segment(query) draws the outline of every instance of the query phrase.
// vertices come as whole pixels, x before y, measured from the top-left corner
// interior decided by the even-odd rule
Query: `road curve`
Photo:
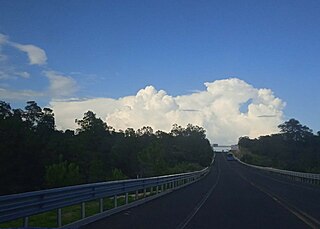
[[[217,154],[215,165],[207,176],[203,179],[193,184],[157,199],[137,207],[125,211],[87,225],[81,228],[93,228],[97,229],[101,228],[172,228],[176,229],[193,228],[313,228],[320,228],[320,187],[311,185],[294,182],[276,175],[271,174],[247,167],[235,161],[226,161],[224,154]]]

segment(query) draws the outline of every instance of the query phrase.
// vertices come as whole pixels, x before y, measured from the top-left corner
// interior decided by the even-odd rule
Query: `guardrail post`
[[[82,202],[81,205],[81,218],[84,219],[86,214],[85,207],[85,202]]]
[[[143,195],[143,197],[146,197],[146,188],[144,188]]]
[[[135,195],[135,200],[139,199],[138,198],[138,196],[139,194],[137,189]]]
[[[103,198],[100,198],[99,201],[99,208],[101,214],[103,211],[103,207],[104,203]]]
[[[153,192],[153,186],[151,186],[150,189],[150,193],[152,196]]]
[[[62,209],[60,208],[58,209],[57,210],[57,226],[60,227],[62,226]]]
[[[115,195],[114,198],[114,208],[117,208],[118,204],[117,203],[117,195]]]
[[[23,227],[28,227],[29,221],[29,217],[25,217],[23,220]]]
[[[161,192],[165,191],[164,190],[164,185],[162,183],[161,188]]]
[[[125,196],[125,202],[127,205],[129,201],[128,200],[128,193],[126,193]]]
[[[160,193],[159,192],[159,185],[157,185],[156,188],[156,194]]]

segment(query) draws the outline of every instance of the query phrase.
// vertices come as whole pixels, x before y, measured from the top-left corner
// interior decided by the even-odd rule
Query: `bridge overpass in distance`
[[[279,175],[268,173],[267,171],[259,170],[246,166],[236,161],[227,161],[224,154],[217,154],[214,166],[204,178],[197,182],[139,206],[124,211],[82,227],[83,229],[116,228],[172,228],[176,229],[193,228],[303,228],[320,228],[320,186],[312,184],[298,182]]]
[[[226,145],[212,144],[212,147],[215,152],[223,152],[231,150],[236,150],[238,149],[238,145]]]

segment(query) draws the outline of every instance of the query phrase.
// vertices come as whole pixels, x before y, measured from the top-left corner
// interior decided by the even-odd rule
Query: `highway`
[[[186,228],[295,228],[320,228],[320,187],[313,185],[292,181],[282,177],[247,167],[235,161],[227,161],[224,154],[217,154],[215,164],[208,175],[203,179],[193,184],[147,203],[114,215],[87,225],[81,228],[93,228],[97,229],[101,228],[175,228],[179,229]]]

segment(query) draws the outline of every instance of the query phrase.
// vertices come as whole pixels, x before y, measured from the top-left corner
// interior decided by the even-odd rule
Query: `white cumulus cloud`
[[[27,53],[29,59],[29,63],[32,65],[42,65],[46,64],[47,58],[46,54],[44,50],[34,45],[29,44],[27,45],[20,44],[12,42],[11,41],[12,46],[22,51]]]
[[[260,135],[269,134],[278,132],[277,126],[283,121],[283,111],[285,104],[282,100],[274,96],[274,93],[268,89],[258,89],[239,79],[235,78],[220,80],[205,83],[206,90],[182,96],[173,96],[169,95],[163,90],[156,90],[152,85],[138,91],[136,95],[128,96],[119,99],[103,98],[99,98],[70,101],[51,101],[50,106],[54,109],[57,126],[62,129],[73,129],[78,128],[73,120],[82,118],[84,112],[91,110],[95,113],[110,125],[117,129],[124,129],[131,127],[137,129],[142,127],[148,125],[157,130],[169,131],[174,123],[185,126],[189,123],[202,126],[206,129],[208,137],[212,143],[214,142],[222,144],[235,144],[240,136],[245,136],[256,137]],[[248,103],[247,112],[243,113],[240,108]]]
[[[28,57],[30,65],[42,65],[46,64],[47,59],[46,52],[38,46],[30,44],[21,44],[16,42],[10,41],[9,36],[0,33],[0,61],[6,60],[7,56],[1,53],[2,51],[2,46],[7,45],[8,45],[26,53]]]
[[[0,33],[0,45],[5,44],[8,40],[8,36],[4,35],[5,34]]]
[[[77,91],[78,87],[76,82],[73,78],[54,71],[43,71],[44,75],[49,79],[49,93],[52,97],[57,98],[68,96],[72,95],[73,94]]]
[[[12,100],[21,101],[32,100],[35,98],[43,97],[45,95],[41,92],[39,92],[31,90],[11,90],[4,88],[0,88],[0,96],[1,100]]]
[[[5,35],[0,33],[0,62],[7,60],[7,56],[4,54],[3,54],[2,50],[2,46],[7,43],[8,39],[9,38]]]
[[[0,96],[2,99],[13,100],[25,100],[29,99],[36,100],[37,98],[44,97],[54,99],[72,96],[78,89],[78,85],[74,78],[58,72],[50,70],[46,70],[47,58],[46,52],[38,46],[31,44],[22,44],[11,40],[7,35],[0,33],[0,80],[20,80],[30,79],[35,78],[29,72],[24,70],[22,67],[15,64],[11,64],[10,59],[7,55],[3,53],[4,50],[9,51],[3,48],[6,46],[20,51],[27,54],[29,63],[31,65],[36,65],[36,69],[40,70],[47,80],[47,85],[38,90],[18,89],[18,90],[12,85],[8,84],[4,85],[2,84],[3,88],[0,88]]]

